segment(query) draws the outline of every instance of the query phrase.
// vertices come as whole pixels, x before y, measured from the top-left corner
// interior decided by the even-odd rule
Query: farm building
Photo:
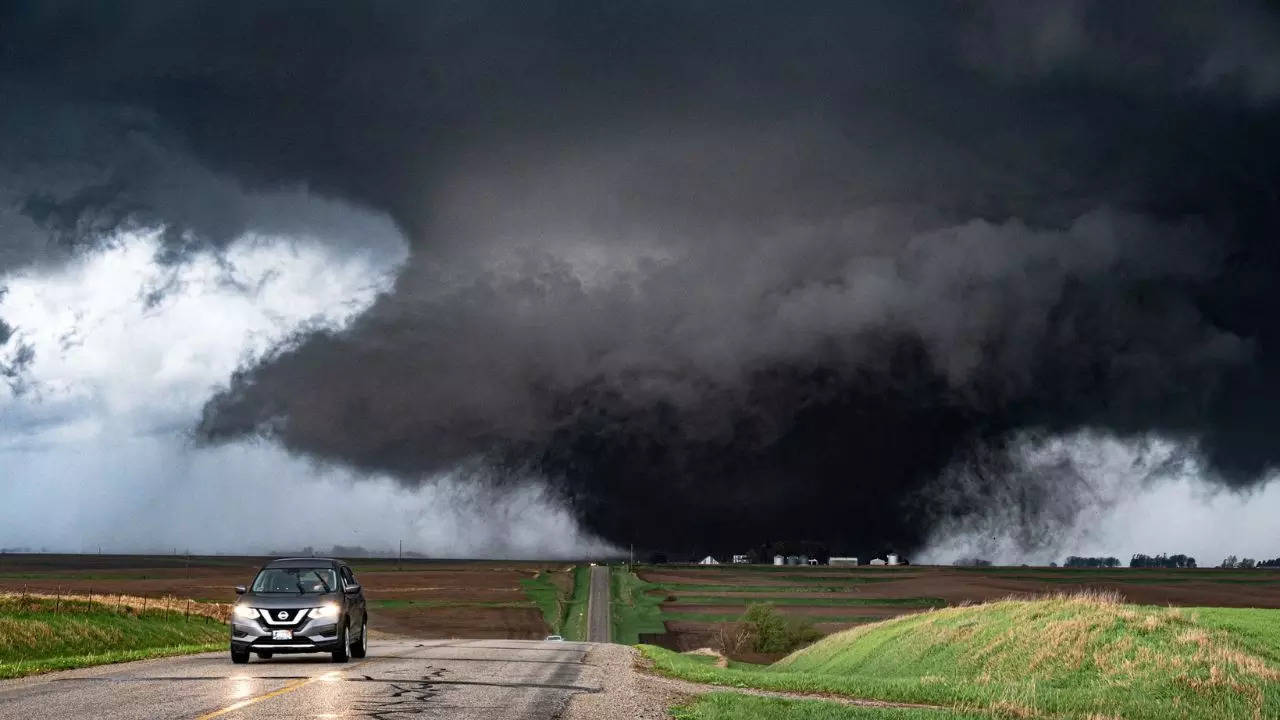
[[[829,559],[829,564],[832,566],[844,566],[855,567],[859,565],[859,561],[857,557],[834,557],[834,556]]]
[[[703,565],[716,565],[721,564],[713,557],[709,555],[700,560],[698,564]]]
[[[773,559],[773,564],[776,566],[781,566],[786,564],[786,558],[781,555],[775,555]]]
[[[887,565],[894,566],[899,565],[899,558],[897,554],[892,553],[887,555]]]
[[[750,559],[748,555],[738,554],[740,555],[732,555],[732,564],[750,564]]]
[[[873,566],[882,566],[886,565],[886,560],[879,558],[873,558],[869,564]]]

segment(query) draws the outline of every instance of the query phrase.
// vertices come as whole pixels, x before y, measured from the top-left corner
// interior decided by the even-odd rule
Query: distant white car
[[[545,638],[545,641],[559,642],[563,642],[563,637],[559,635],[550,635]]]

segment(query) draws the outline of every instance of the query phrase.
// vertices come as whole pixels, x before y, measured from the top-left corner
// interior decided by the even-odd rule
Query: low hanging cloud
[[[155,257],[172,268],[257,231],[287,235],[338,226],[324,241],[342,253],[367,245],[361,212],[390,218],[409,251],[392,285],[343,325],[303,326],[241,363],[202,404],[195,438],[210,445],[266,438],[289,451],[415,486],[462,466],[489,468],[466,482],[501,490],[543,477],[589,535],[659,547],[727,549],[774,538],[810,537],[852,550],[914,549],[980,507],[929,501],[927,494],[964,459],[1001,452],[1027,434],[1163,439],[1195,450],[1204,480],[1229,489],[1249,488],[1269,477],[1280,365],[1275,304],[1280,68],[1274,8],[1258,3],[1117,7],[1112,3],[960,3],[931,8],[885,4],[717,7],[670,3],[631,5],[535,3],[507,9],[420,3],[288,10],[208,3],[174,7],[49,5],[5,10],[0,88],[16,109],[3,122],[0,228],[10,228],[0,263],[59,264],[125,230],[163,227]],[[1040,530],[1075,521],[1048,508],[1084,490],[1067,471],[1043,494],[1028,475],[1006,465],[984,491],[1024,485]],[[157,303],[181,288],[159,285]]]
[[[1277,538],[1268,518],[1280,496],[1280,487],[1272,482],[1238,493],[1202,481],[1208,473],[1194,445],[1158,437],[1116,438],[1085,430],[1063,435],[1019,434],[998,451],[987,447],[957,459],[921,495],[920,502],[936,505],[933,513],[946,519],[936,525],[915,561],[944,564],[978,558],[1002,564],[1062,562],[1067,555],[1114,557],[1126,563],[1133,554],[1189,554],[1203,566],[1213,566],[1227,554],[1269,558]]]
[[[389,479],[322,466],[260,443],[240,443],[207,450],[188,447],[168,436],[112,437],[75,444],[72,455],[31,450],[0,450],[0,463],[23,479],[0,511],[0,547],[70,552],[153,553],[184,552],[295,553],[308,546],[325,553],[335,544],[385,556],[403,550],[435,557],[475,557],[525,559],[579,559],[617,552],[612,546],[583,533],[575,519],[545,486],[533,481],[495,493],[489,485],[461,473],[441,475],[410,489]]]

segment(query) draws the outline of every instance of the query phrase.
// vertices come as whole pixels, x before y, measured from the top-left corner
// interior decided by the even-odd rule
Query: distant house
[[[750,564],[750,559],[748,555],[739,554],[732,556],[732,564]]]
[[[703,565],[716,565],[721,564],[713,557],[709,555],[704,558],[700,560],[698,564]]]
[[[857,557],[834,557],[834,556],[829,559],[829,564],[832,566],[844,566],[855,567],[859,565],[859,561]]]
[[[886,565],[886,560],[879,558],[873,558],[869,564],[873,566],[882,566]]]

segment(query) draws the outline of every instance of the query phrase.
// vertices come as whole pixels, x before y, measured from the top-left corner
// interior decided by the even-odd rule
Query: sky
[[[337,544],[483,557],[578,557],[628,548],[722,555],[778,540],[819,540],[841,554],[901,553],[938,562],[978,555],[1008,562],[1044,562],[1070,554],[1190,553],[1201,559],[1280,556],[1277,419],[1280,396],[1280,254],[1280,15],[1268,3],[1170,3],[1162,8],[1083,2],[830,3],[446,3],[39,3],[0,11],[0,275],[0,548],[251,551]]]

